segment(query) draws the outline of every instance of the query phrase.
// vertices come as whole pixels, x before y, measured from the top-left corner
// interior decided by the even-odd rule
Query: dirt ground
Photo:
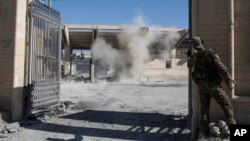
[[[186,141],[190,140],[190,133],[187,113],[188,115],[188,88],[187,81],[179,81],[175,80],[167,81],[160,80],[156,81],[151,81],[143,84],[137,83],[118,83],[120,84],[102,82],[93,84],[80,82],[67,81],[63,81],[61,87],[61,101],[71,101],[77,104],[76,108],[69,111],[59,116],[54,117],[48,120],[40,122],[36,122],[25,125],[19,133],[9,134],[9,137],[1,140],[6,141],[82,141],[111,141],[130,140],[153,141]]]

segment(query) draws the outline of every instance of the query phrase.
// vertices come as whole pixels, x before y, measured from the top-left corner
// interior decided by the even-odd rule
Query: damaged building
[[[78,75],[82,75],[86,77],[105,77],[99,73],[109,73],[108,68],[103,67],[102,60],[94,60],[92,57],[93,52],[91,49],[92,45],[95,41],[96,38],[102,38],[115,49],[120,50],[122,48],[119,42],[118,36],[122,33],[124,27],[120,26],[102,25],[65,25],[63,31],[64,39],[63,43],[65,43],[63,46],[63,74],[64,76],[68,75],[73,76]],[[145,48],[148,48],[150,56],[150,58],[145,64],[143,74],[144,76],[157,77],[163,77],[167,79],[187,79],[188,77],[187,61],[186,54],[188,47],[188,31],[184,29],[164,28],[142,27],[137,30],[149,30],[150,32],[154,32],[154,34],[159,34],[158,39]],[[167,37],[167,35],[173,33],[173,32],[179,34],[175,42],[168,47],[167,59],[161,56],[164,51],[164,47],[161,45],[160,40]],[[91,71],[91,65],[96,67]],[[100,70],[102,69],[107,71],[105,72]],[[94,73],[96,74],[92,75],[91,76],[91,72]]]

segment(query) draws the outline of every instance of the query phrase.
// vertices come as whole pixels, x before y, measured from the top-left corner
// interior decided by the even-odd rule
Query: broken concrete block
[[[215,123],[211,122],[209,125],[210,129],[211,128],[216,125],[215,124]]]
[[[222,129],[221,134],[221,136],[224,137],[229,137],[230,135],[230,130],[227,125]]]
[[[61,106],[64,110],[66,107],[67,106],[63,103],[62,102]]]
[[[149,81],[149,77],[147,76],[141,76],[140,79],[141,83],[144,83]]]
[[[44,120],[49,120],[51,118],[47,115],[45,115],[43,116]]]
[[[210,129],[210,133],[214,136],[218,137],[220,134],[220,128],[216,126],[211,126]]]
[[[20,127],[20,123],[18,122],[13,122],[15,123],[8,124],[5,126],[6,130],[11,133],[18,132],[18,131]]]
[[[230,136],[230,130],[225,128],[224,128],[221,133],[222,135],[226,137]]]
[[[23,127],[19,127],[18,130],[18,132],[21,132],[22,128]]]
[[[226,122],[221,120],[218,122],[218,126],[221,130],[222,129],[226,126]]]
[[[66,110],[69,110],[75,108],[76,104],[69,101],[65,101],[64,104],[66,106]]]
[[[2,132],[4,134],[8,134],[8,131],[5,129],[3,129]]]

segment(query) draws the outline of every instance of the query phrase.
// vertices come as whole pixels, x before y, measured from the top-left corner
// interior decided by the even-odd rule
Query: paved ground
[[[188,112],[188,93],[187,82],[183,81],[156,81],[151,83],[140,84],[136,83],[132,84],[126,83],[115,84],[105,83],[99,83],[93,84],[77,82],[63,82],[61,88],[61,100],[64,101],[69,100],[78,103],[77,108],[62,115],[40,123],[36,122],[25,126],[22,128],[21,132],[10,135],[2,141],[45,141],[43,140],[51,141],[105,141],[130,140],[153,141],[188,141],[190,137],[190,131],[188,128],[188,119],[186,116]]]

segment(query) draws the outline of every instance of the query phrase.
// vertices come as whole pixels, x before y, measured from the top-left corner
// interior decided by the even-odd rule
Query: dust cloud
[[[98,37],[95,41],[92,46],[93,60],[101,60],[102,63],[114,69],[116,73],[116,76],[120,81],[125,80],[131,80],[135,81],[140,80],[142,74],[145,68],[145,66],[148,62],[152,61],[151,53],[152,47],[156,45],[160,47],[154,47],[154,50],[158,50],[159,55],[161,60],[167,60],[171,58],[171,50],[181,36],[178,32],[168,32],[163,35],[156,32],[150,30],[148,27],[156,29],[158,28],[145,23],[145,19],[141,16],[137,16],[133,19],[132,24],[124,25],[122,27],[122,32],[118,33],[117,37],[119,45],[119,48],[115,48],[110,44],[106,42],[104,38],[100,38]]]

